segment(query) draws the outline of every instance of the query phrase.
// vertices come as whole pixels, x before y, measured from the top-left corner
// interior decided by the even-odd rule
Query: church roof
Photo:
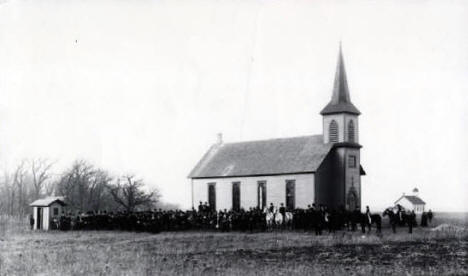
[[[404,198],[405,198],[409,201],[414,205],[424,205],[426,204],[422,199],[417,196],[413,196],[405,195],[401,197],[394,203],[400,202],[399,201]]]
[[[341,44],[340,47],[338,61],[335,76],[332,98],[331,100],[320,113],[323,115],[339,113],[348,113],[358,115],[360,115],[360,111],[351,103],[348,85],[341,47]]]
[[[315,135],[311,136],[306,136],[254,141],[220,144],[214,144],[199,162],[188,176],[190,178],[205,178],[224,177],[266,175],[291,174],[296,173],[311,173],[316,171],[330,150],[334,146],[331,144],[324,144],[322,135]]]

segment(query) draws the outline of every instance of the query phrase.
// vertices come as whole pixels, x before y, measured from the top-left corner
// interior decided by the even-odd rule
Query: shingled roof
[[[46,207],[56,202],[64,206],[66,205],[63,197],[56,197],[50,196],[52,197],[48,197],[41,199],[39,199],[31,203],[30,206]]]
[[[331,100],[325,107],[320,114],[325,115],[329,114],[342,113],[348,113],[358,115],[360,115],[360,111],[351,103],[346,73],[342,54],[341,45],[340,45],[338,61],[335,76],[332,98]]]
[[[273,175],[295,173],[310,173],[316,171],[330,150],[334,146],[331,144],[324,144],[322,135],[315,135],[313,136],[306,136],[255,141],[220,144],[213,145],[191,172],[188,177],[191,178],[204,178],[225,177],[244,176],[267,175]]]
[[[422,199],[417,196],[413,196],[405,195],[401,197],[395,202],[395,204],[401,200],[401,199],[405,198],[411,202],[412,204],[417,205],[424,205],[426,204]]]

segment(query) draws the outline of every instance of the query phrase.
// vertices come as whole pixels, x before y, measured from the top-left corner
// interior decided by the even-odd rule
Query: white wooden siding
[[[257,186],[259,181],[265,181],[266,185],[267,206],[271,202],[277,207],[281,203],[286,204],[286,180],[295,180],[295,208],[305,208],[314,201],[314,174],[310,174],[301,174],[257,177],[237,177],[227,178],[205,179],[193,179],[193,204],[196,209],[200,201],[208,202],[208,183],[216,183],[216,206],[218,210],[228,209],[232,209],[232,182],[240,182],[241,207],[245,209],[257,206]]]

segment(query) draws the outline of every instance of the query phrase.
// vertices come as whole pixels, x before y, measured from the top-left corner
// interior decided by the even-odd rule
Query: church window
[[[354,123],[351,119],[348,124],[348,138],[349,142],[355,142],[355,130]]]
[[[293,210],[295,207],[295,181],[293,180],[287,180],[286,183],[286,208],[289,210]]]
[[[257,195],[258,205],[257,203],[258,208],[263,209],[267,206],[266,191],[266,182],[264,181],[260,181],[258,182],[257,191]]]
[[[330,122],[329,129],[329,142],[335,143],[338,142],[338,125],[335,120],[333,120]]]
[[[215,183],[208,183],[208,203],[211,210],[216,210],[216,187]]]
[[[241,197],[240,190],[240,182],[233,182],[232,185],[232,209],[235,211],[239,211],[240,209],[240,195]]]
[[[348,158],[348,167],[351,168],[356,168],[356,156],[352,155],[351,154]]]

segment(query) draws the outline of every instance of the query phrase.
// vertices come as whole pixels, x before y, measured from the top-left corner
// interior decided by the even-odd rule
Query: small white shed
[[[405,195],[403,194],[396,202],[395,200],[395,205],[399,204],[399,205],[403,206],[406,210],[414,210],[415,213],[419,214],[424,212],[426,203],[417,195]]]
[[[33,215],[34,221],[33,230],[49,230],[51,223],[54,218],[59,218],[63,211],[65,204],[63,197],[46,197],[48,198],[39,199],[31,203],[30,205],[33,209]]]

